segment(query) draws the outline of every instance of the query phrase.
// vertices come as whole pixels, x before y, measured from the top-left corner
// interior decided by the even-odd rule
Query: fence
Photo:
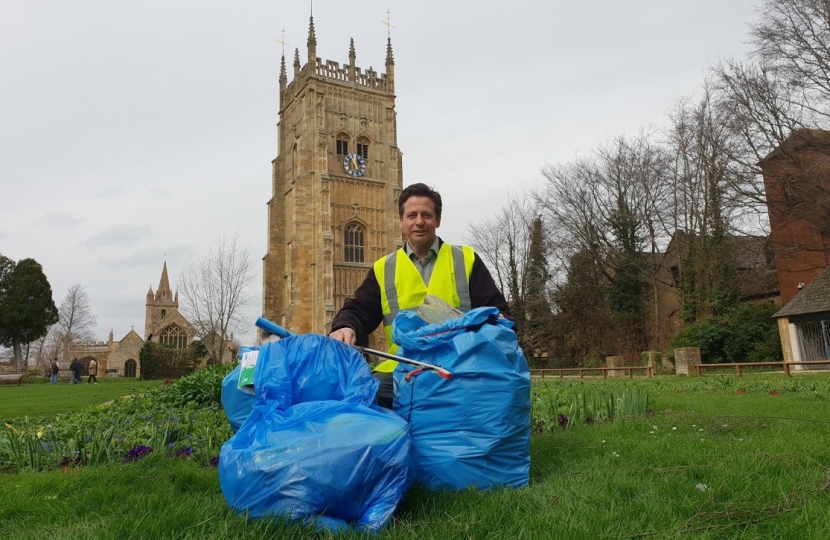
[[[786,376],[791,376],[791,366],[829,365],[830,365],[830,360],[820,360],[816,361],[786,362],[757,362],[735,363],[709,364],[697,364],[695,367],[698,376],[703,376],[704,369],[715,368],[734,368],[738,377],[742,377],[742,368],[747,367],[757,367],[780,366],[782,367]]]
[[[537,376],[544,380],[546,374],[558,374],[559,378],[564,380],[565,372],[578,372],[579,378],[583,380],[585,372],[590,372],[601,371],[603,378],[608,378],[608,371],[621,371],[625,372],[629,378],[633,378],[633,372],[636,370],[645,370],[648,378],[653,378],[653,366],[629,366],[627,367],[610,367],[580,368],[576,367],[572,368],[553,368],[531,369],[531,376]]]

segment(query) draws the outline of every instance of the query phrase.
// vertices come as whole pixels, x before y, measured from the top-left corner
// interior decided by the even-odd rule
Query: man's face
[[[436,236],[436,230],[440,225],[440,219],[436,216],[434,202],[429,197],[417,196],[412,196],[405,201],[403,207],[403,213],[400,219],[401,228],[407,241],[415,251],[429,249],[435,240]]]

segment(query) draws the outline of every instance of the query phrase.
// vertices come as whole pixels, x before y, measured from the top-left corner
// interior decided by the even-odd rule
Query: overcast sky
[[[266,202],[270,197],[271,164],[277,149],[279,40],[285,27],[289,79],[295,46],[305,60],[310,4],[298,1],[137,0],[2,0],[0,12],[0,253],[15,260],[32,257],[42,264],[58,306],[71,284],[82,283],[99,318],[98,337],[103,340],[112,328],[118,341],[133,327],[143,337],[145,296],[149,286],[157,287],[165,255],[174,288],[178,272],[190,255],[204,253],[222,231],[239,234],[249,245],[257,272],[247,317],[252,323],[261,311],[261,258],[266,252]],[[706,68],[724,57],[745,57],[754,0],[594,0],[590,2],[515,0],[511,2],[364,0],[352,2],[317,0],[314,5],[318,57],[348,63],[349,38],[354,38],[359,67],[384,71],[387,28],[381,22],[391,8],[398,116],[398,142],[404,156],[404,185],[425,181],[444,195],[444,217],[438,233],[451,242],[463,240],[467,227],[499,209],[507,194],[542,184],[540,167],[590,151],[610,138],[661,124],[677,98],[699,92]]]

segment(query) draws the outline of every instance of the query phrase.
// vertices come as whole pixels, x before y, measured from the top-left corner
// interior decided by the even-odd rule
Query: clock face
[[[366,170],[366,163],[363,157],[358,154],[353,153],[345,156],[343,161],[344,171],[348,174],[354,177],[359,177],[363,176]]]

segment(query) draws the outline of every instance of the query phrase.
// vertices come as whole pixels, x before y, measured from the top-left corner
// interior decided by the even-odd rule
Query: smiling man
[[[398,348],[392,341],[392,323],[399,310],[417,309],[427,295],[434,295],[464,312],[477,307],[490,306],[498,308],[502,315],[510,318],[508,305],[479,256],[469,246],[455,246],[444,242],[436,233],[441,221],[442,203],[440,194],[424,184],[418,183],[403,189],[398,204],[401,229],[406,240],[404,247],[376,261],[353,298],[346,301],[343,307],[334,317],[330,337],[351,345],[367,345],[369,335],[383,321],[389,351],[394,352]],[[382,386],[378,396],[386,390],[391,391],[391,377],[381,375],[393,371],[396,363],[387,361],[376,367]]]

